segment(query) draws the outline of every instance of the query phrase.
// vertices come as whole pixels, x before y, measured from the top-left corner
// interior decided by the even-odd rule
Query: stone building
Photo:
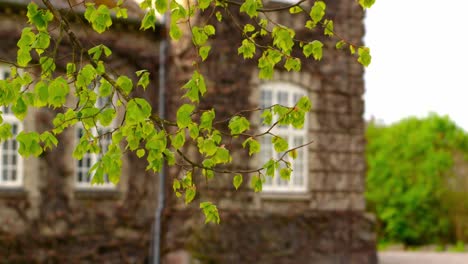
[[[248,186],[248,178],[237,192],[232,185],[231,175],[220,175],[208,182],[198,177],[198,194],[193,203],[186,207],[172,192],[172,179],[180,175],[179,168],[170,168],[165,175],[163,207],[161,213],[160,251],[164,263],[376,263],[372,218],[365,214],[364,187],[365,163],[364,156],[363,85],[363,68],[348,54],[334,49],[334,41],[325,38],[316,32],[297,30],[297,38],[320,39],[328,47],[321,62],[306,60],[300,73],[278,70],[271,81],[258,80],[255,63],[236,56],[238,36],[235,23],[218,23],[213,21],[217,34],[211,42],[212,52],[201,70],[206,77],[208,92],[201,102],[201,109],[215,107],[219,118],[227,117],[241,110],[278,103],[290,105],[301,95],[308,95],[314,105],[303,130],[279,126],[275,132],[286,137],[291,146],[297,146],[313,140],[312,145],[299,150],[299,157],[293,164],[294,171],[290,182],[285,182],[276,177],[267,181],[261,193],[254,193]],[[158,202],[159,176],[145,171],[146,163],[130,153],[125,156],[121,182],[117,185],[91,186],[85,174],[97,157],[88,154],[82,161],[72,160],[71,153],[81,129],[75,128],[64,132],[58,147],[35,158],[22,158],[15,154],[15,141],[3,142],[0,184],[0,255],[8,262],[90,263],[143,263],[148,260],[153,240],[153,225]],[[82,27],[79,15],[71,18],[80,38],[87,44],[102,42],[113,50],[110,65],[116,73],[131,74],[142,68],[150,69],[153,80],[148,93],[139,93],[154,102],[153,109],[158,109],[158,84],[164,85],[166,92],[165,109],[170,119],[175,115],[175,107],[180,104],[180,88],[190,77],[192,59],[196,56],[185,39],[171,44],[162,61],[159,53],[161,43],[167,43],[162,27],[153,32],[139,32],[137,22],[116,22],[108,34],[98,35]],[[15,59],[16,42],[25,23],[25,1],[2,0],[0,4],[1,38],[0,59]],[[333,19],[340,36],[359,46],[364,33],[363,12],[355,1],[338,0],[328,2],[328,16]],[[253,168],[273,154],[268,140],[262,141],[262,153],[251,159],[235,139],[229,146],[233,151],[236,168]],[[31,109],[24,122],[19,122],[4,111],[4,119],[17,124],[19,129],[43,130],[50,126],[53,111]],[[210,200],[219,206],[221,221],[220,225],[203,224],[204,219],[198,207],[199,201]],[[291,22],[289,13],[273,13],[272,17],[281,23],[297,27],[305,23],[305,18],[299,15]],[[248,118],[261,130],[258,112]],[[65,52],[70,49],[65,37],[60,48]],[[8,67],[0,67],[2,76],[7,77]],[[231,10],[234,19],[246,19]],[[67,8],[67,0],[54,2]],[[270,6],[285,4],[277,1]],[[140,14],[134,9],[133,17]]]

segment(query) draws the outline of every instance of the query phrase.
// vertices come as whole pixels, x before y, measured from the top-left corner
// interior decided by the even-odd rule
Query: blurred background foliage
[[[431,114],[425,118],[408,118],[389,126],[379,125],[372,121],[368,124],[366,133],[367,145],[366,155],[368,164],[366,197],[369,210],[376,215],[380,243],[402,243],[407,246],[412,246],[437,243],[441,244],[461,242],[468,242],[468,134],[447,117]]]

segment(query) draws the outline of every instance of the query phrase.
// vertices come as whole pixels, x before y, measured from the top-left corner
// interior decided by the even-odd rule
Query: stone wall
[[[0,188],[0,263],[143,263],[148,258],[152,236],[151,230],[157,198],[157,175],[145,171],[146,163],[130,153],[124,157],[121,183],[114,189],[79,189],[74,185],[75,162],[72,158],[75,131],[71,127],[59,136],[59,146],[51,151],[47,151],[37,158],[25,158],[24,163],[24,185],[17,188]],[[108,66],[113,75],[126,74],[133,77],[136,84],[135,71],[145,68],[151,72],[151,84],[146,94],[138,88],[134,93],[149,99],[157,110],[157,90],[159,62],[158,58],[160,35],[160,31],[142,33],[137,30],[139,25],[115,21],[111,31],[101,35],[92,32],[90,28],[83,27],[78,17],[71,16],[73,28],[84,45],[88,47],[102,42],[113,50]],[[14,60],[16,56],[16,43],[26,22],[25,8],[18,6],[11,6],[0,1],[0,39],[0,58]],[[59,109],[44,109],[38,110],[31,108],[24,122],[25,129],[42,131],[51,127],[51,120]],[[63,37],[58,54],[71,54],[68,37]],[[56,62],[58,69],[64,69],[66,61],[60,60]],[[52,36],[57,37],[59,32],[54,31]]]
[[[301,73],[288,72],[278,69],[272,82],[290,83],[306,89],[312,101],[312,110],[309,116],[309,139],[315,142],[308,147],[309,166],[308,185],[307,193],[254,193],[247,187],[248,179],[244,178],[245,183],[240,190],[234,191],[229,175],[217,175],[218,179],[206,182],[200,175],[197,199],[192,205],[186,206],[174,197],[170,198],[165,211],[165,237],[162,251],[166,256],[165,263],[189,263],[193,259],[197,263],[376,263],[374,230],[372,217],[365,214],[364,186],[365,166],[364,145],[364,132],[363,69],[348,52],[334,50],[336,40],[328,39],[313,31],[298,30],[297,35],[299,39],[320,39],[326,47],[322,61],[316,62],[311,59],[303,61],[303,69]],[[258,79],[255,62],[251,60],[245,60],[236,56],[238,47],[231,43],[240,43],[235,23],[219,23],[212,21],[216,28],[216,37],[209,43],[214,46],[206,63],[201,69],[208,82],[208,95],[202,100],[200,108],[205,109],[213,107],[220,110],[220,117],[231,115],[242,109],[252,109],[259,104],[259,86],[266,82]],[[328,14],[335,20],[336,31],[340,36],[357,45],[362,45],[363,27],[363,12],[355,1],[327,1]],[[173,50],[178,62],[171,64],[172,90],[186,82],[188,76],[180,72],[190,72],[189,62],[196,56],[189,42],[180,41]],[[213,201],[220,208],[221,222],[219,226],[205,225],[196,205],[205,200]],[[279,20],[283,24],[297,26],[304,24],[306,18],[296,15],[293,22],[289,21],[290,15],[285,13],[271,14],[271,18]],[[253,168],[258,162],[253,158],[246,162],[245,158],[235,165],[241,168]],[[247,154],[235,140],[230,149],[240,148],[233,154],[247,158]],[[174,169],[170,177],[178,177],[180,172]],[[259,116],[254,115],[249,117],[255,123]],[[235,17],[241,21],[246,19],[243,15]],[[173,107],[181,103],[174,100]]]

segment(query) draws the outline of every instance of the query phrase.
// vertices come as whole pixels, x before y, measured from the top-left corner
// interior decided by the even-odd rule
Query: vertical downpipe
[[[162,234],[161,235],[162,223],[162,213],[164,209],[165,199],[165,177],[166,169],[164,165],[159,173],[158,192],[158,201],[157,208],[155,214],[155,219],[153,231],[153,244],[152,253],[153,259],[152,264],[161,264],[161,255],[160,250]],[[159,91],[158,95],[159,100],[158,105],[158,113],[160,118],[163,119],[166,117],[165,108],[165,102],[166,68],[166,61],[169,42],[166,32],[166,28],[167,14],[163,15],[162,22],[164,29],[164,34],[160,43],[159,54]]]

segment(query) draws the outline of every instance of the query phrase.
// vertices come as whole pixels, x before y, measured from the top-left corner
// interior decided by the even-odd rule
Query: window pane
[[[272,105],[272,91],[268,90],[262,90],[261,93],[260,104],[261,108],[263,108],[268,107]]]
[[[296,93],[295,92],[293,99],[293,104],[296,104],[303,95],[304,94]]]
[[[288,97],[288,92],[278,92],[277,95],[277,100],[278,104],[285,106],[289,106]]]
[[[261,137],[259,141],[261,145],[260,158],[260,166],[261,166],[267,162],[268,160],[272,158],[273,153],[272,148],[271,137],[270,135],[266,135],[262,137]],[[266,176],[266,180],[265,184],[268,185],[272,185],[272,179],[270,176]]]
[[[13,135],[17,135],[18,133],[18,128],[17,124],[13,124],[12,127],[12,133]]]
[[[3,181],[8,181],[8,177],[6,168],[5,167],[2,171],[2,177]]]
[[[299,148],[297,151],[297,157],[294,161],[293,165],[294,175],[293,180],[293,184],[297,186],[303,186],[304,182],[304,176],[305,178],[304,171],[304,164],[305,160],[304,159],[305,148]],[[296,147],[304,144],[304,138],[300,136],[296,136],[293,143],[295,148]]]

